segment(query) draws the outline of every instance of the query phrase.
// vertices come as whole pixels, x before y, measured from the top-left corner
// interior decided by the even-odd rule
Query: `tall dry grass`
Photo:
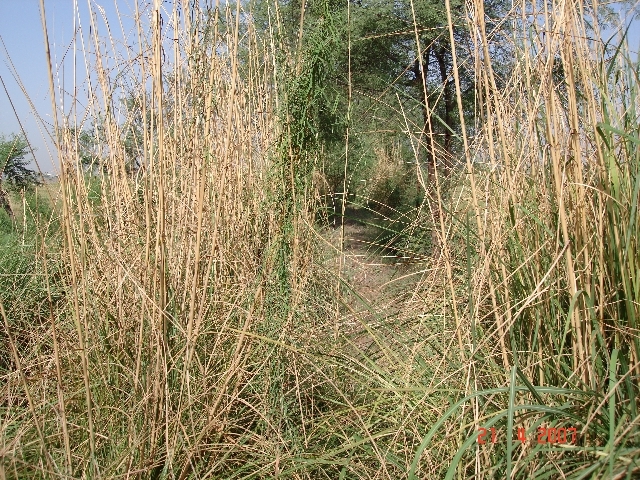
[[[445,355],[462,359],[459,372],[464,373],[467,393],[443,413],[423,438],[412,463],[410,478],[424,476],[426,459],[435,442],[444,446],[456,442],[445,478],[544,478],[560,475],[564,478],[634,478],[640,470],[638,416],[639,339],[638,334],[638,209],[640,186],[638,155],[638,66],[622,36],[605,46],[599,24],[606,11],[595,2],[517,2],[504,20],[510,29],[508,50],[514,55],[506,65],[493,56],[495,32],[486,31],[483,1],[468,4],[469,28],[473,31],[475,68],[478,89],[476,137],[467,139],[464,123],[462,129],[466,167],[454,196],[458,204],[442,200],[441,239],[444,255],[442,272],[448,279],[448,293],[454,303],[449,313],[459,335],[459,348],[451,347]],[[542,443],[544,428],[577,428],[577,441]],[[478,429],[495,427],[499,432],[496,443],[478,444]],[[457,69],[453,69],[461,117],[462,113],[461,89]]]
[[[276,47],[240,20],[245,13],[240,3],[203,10],[176,1],[168,11],[159,1],[135,4],[135,48],[121,50],[95,9],[91,11],[91,25],[76,25],[92,35],[78,35],[71,52],[89,68],[88,109],[70,118],[59,115],[55,128],[61,169],[63,257],[62,275],[68,303],[51,310],[49,327],[38,333],[41,350],[32,355],[13,349],[14,372],[8,380],[2,448],[2,477],[112,477],[116,476],[190,478],[243,476],[248,470],[266,478],[277,475],[293,454],[295,442],[282,440],[288,428],[297,434],[300,425],[285,425],[291,415],[304,418],[309,407],[294,381],[296,373],[295,344],[305,338],[307,328],[306,305],[315,303],[310,266],[313,257],[307,203],[294,200],[299,186],[290,175],[296,160],[288,150],[279,114],[280,73],[275,70]],[[88,168],[81,163],[81,130],[90,131],[93,165]],[[52,98],[56,80],[50,70]],[[19,346],[15,334],[8,343]]]

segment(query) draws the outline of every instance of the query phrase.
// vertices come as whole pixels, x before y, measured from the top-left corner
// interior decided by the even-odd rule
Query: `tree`
[[[324,25],[327,15],[331,15],[339,38],[334,56],[333,71],[325,73],[328,83],[342,87],[343,92],[338,92],[335,102],[344,103],[349,76],[352,88],[352,131],[389,131],[394,118],[404,131],[405,117],[425,134],[434,133],[428,139],[429,147],[421,149],[426,153],[433,148],[450,158],[460,151],[461,145],[456,140],[459,136],[460,122],[453,79],[453,59],[444,0],[425,0],[420,2],[405,0],[347,0],[350,5],[349,23],[347,19],[347,2],[343,0],[272,0],[272,2],[256,2],[254,12],[258,27],[267,28],[265,4],[278,3],[283,25],[281,32],[290,48],[305,51],[318,39],[314,32]],[[472,62],[467,61],[472,53],[471,34],[466,27],[462,0],[450,0],[458,64],[458,74],[461,84],[465,115],[474,115],[475,80]],[[493,29],[494,19],[502,18],[502,12],[508,4],[505,0],[486,0],[484,4],[487,29]],[[431,163],[433,159],[424,152],[425,159]],[[402,102],[402,109],[397,108],[397,98]],[[387,125],[378,125],[381,118]]]
[[[2,182],[5,181],[14,189],[24,189],[41,183],[36,172],[26,167],[29,162],[26,158],[28,151],[28,145],[24,137],[17,135],[12,135],[8,138],[0,135],[0,208],[4,209],[10,217],[14,216],[13,212],[10,206],[7,192],[2,187]]]
[[[149,132],[152,125],[149,112],[151,109],[148,102],[146,119],[143,118],[143,110],[141,106],[141,100],[133,92],[125,94],[121,100],[123,107],[121,111],[125,118],[124,122],[117,123],[111,118],[101,115],[94,117],[88,129],[71,127],[63,132],[63,137],[68,139],[77,159],[87,174],[96,175],[101,173],[111,173],[109,158],[110,152],[120,156],[124,159],[124,166],[127,174],[135,174],[143,165],[143,138],[145,129]],[[109,135],[108,122],[111,122],[111,136]],[[148,94],[142,93],[146,101],[148,101]]]
[[[26,158],[29,152],[27,140],[22,136],[13,134],[9,137],[0,136],[0,182],[5,181],[12,187],[19,189],[24,189],[30,186],[41,184],[38,173],[33,170],[28,168],[29,160]]]

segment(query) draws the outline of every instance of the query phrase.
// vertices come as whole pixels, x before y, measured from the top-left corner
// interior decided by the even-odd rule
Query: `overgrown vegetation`
[[[499,22],[500,3],[335,2],[319,0],[306,3],[269,1],[202,8],[195,2],[137,3],[135,57],[101,41],[101,26],[92,22],[96,83],[89,110],[54,128],[61,168],[58,194],[49,186],[13,194],[15,219],[0,210],[0,343],[0,478],[367,478],[636,478],[640,471],[638,203],[640,199],[639,65],[622,38],[605,46],[599,24],[602,12],[596,3],[520,3]],[[383,264],[411,280],[372,299],[349,273],[344,248],[349,214],[372,232],[371,251],[420,263],[415,270]],[[110,61],[119,64],[117,79],[108,76]],[[342,226],[334,242],[332,224]]]

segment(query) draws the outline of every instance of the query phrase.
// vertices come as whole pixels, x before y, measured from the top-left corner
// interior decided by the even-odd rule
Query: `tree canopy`
[[[390,131],[392,122],[402,126],[395,129],[397,135],[406,137],[405,127],[407,119],[412,131],[423,132],[423,148],[426,144],[425,133],[438,151],[451,158],[460,147],[456,142],[460,126],[453,82],[453,59],[444,0],[409,1],[361,0],[338,1],[334,0],[274,0],[269,2],[255,1],[253,11],[258,26],[270,24],[265,19],[269,12],[279,11],[279,29],[282,45],[286,46],[303,65],[299,70],[304,75],[305,68],[323,67],[324,97],[314,96],[327,105],[315,107],[321,112],[330,110],[345,112],[348,86],[352,88],[352,131]],[[472,65],[464,60],[472,53],[471,35],[466,26],[463,1],[450,0],[458,63],[465,113],[473,114],[475,83]],[[326,139],[338,138],[337,128],[346,128],[346,123],[333,122],[330,115],[318,116],[319,138],[323,138],[323,130],[331,129]],[[506,5],[504,0],[485,1],[486,26],[490,29]],[[336,38],[329,42],[328,35]],[[320,65],[316,58],[323,58]]]
[[[26,140],[23,136],[14,134],[7,137],[0,135],[0,181],[4,181],[14,188],[19,189],[23,189],[33,185],[41,184],[38,173],[28,167],[30,160],[28,157],[29,151],[28,144]]]
[[[280,54],[294,64],[285,80],[289,102],[287,118],[305,121],[304,139],[313,138],[323,149],[323,172],[333,192],[340,192],[346,174],[353,189],[371,175],[366,172],[375,167],[380,154],[396,156],[403,165],[417,161],[431,172],[437,165],[447,171],[461,158],[460,123],[455,91],[451,39],[444,0],[409,1],[361,0],[255,0],[252,5],[252,18],[266,36],[276,33]],[[467,27],[463,1],[450,0],[453,28],[464,113],[469,126],[476,109],[474,65],[466,60],[472,53],[472,36]],[[506,4],[505,0],[489,0],[485,2],[486,24],[490,29]],[[355,160],[344,167],[344,140],[349,127],[349,153]]]

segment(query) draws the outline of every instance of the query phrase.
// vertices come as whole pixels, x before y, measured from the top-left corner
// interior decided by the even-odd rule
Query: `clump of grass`
[[[484,33],[483,5],[476,2],[469,16],[477,32],[478,78],[484,101],[480,106],[482,136],[475,139],[476,150],[467,150],[467,211],[449,218],[443,241],[466,238],[466,254],[445,258],[450,264],[451,292],[459,306],[452,311],[463,340],[458,354],[468,360],[466,396],[444,413],[415,453],[411,476],[421,471],[426,452],[446,428],[458,430],[459,442],[446,476],[528,478],[562,474],[564,478],[631,478],[638,472],[638,350],[637,220],[640,181],[637,158],[638,66],[628,58],[624,42],[614,50],[608,49],[598,39],[598,11],[585,4],[551,5],[536,22],[527,17],[537,6],[524,3],[514,12],[511,48],[515,58],[501,89],[496,88],[498,73],[489,56],[490,41]],[[577,443],[538,444],[538,428],[577,428]],[[477,441],[479,427],[500,429],[499,444],[482,446]],[[517,429],[522,429],[524,443],[516,440]],[[454,245],[446,251],[461,251]]]
[[[292,132],[285,132],[276,105],[281,94],[269,39],[258,38],[253,28],[240,33],[241,4],[206,10],[176,2],[170,12],[162,12],[157,1],[148,18],[136,11],[139,57],[121,56],[123,70],[117,81],[109,77],[110,54],[120,54],[113,43],[109,54],[99,35],[105,27],[92,22],[96,83],[86,115],[101,123],[94,133],[91,170],[82,165],[80,128],[56,125],[61,169],[62,281],[67,295],[64,309],[47,297],[41,307],[53,317],[43,329],[31,332],[41,351],[24,350],[7,303],[3,300],[18,378],[10,385],[9,399],[26,392],[30,401],[5,404],[4,443],[3,471],[20,476],[73,476],[110,477],[136,472],[155,478],[189,478],[279,475],[302,449],[305,417],[316,415],[308,393],[299,393],[310,381],[297,375],[308,368],[295,354],[306,343],[308,291],[312,292],[310,213],[301,176],[310,175]],[[135,92],[120,107],[114,99],[123,91]],[[40,376],[31,375],[34,366],[44,361]],[[293,147],[280,149],[290,137]]]
[[[56,214],[52,207],[50,194],[43,194],[41,190],[35,189],[11,194],[14,207],[14,217],[10,217],[4,210],[0,214],[0,299],[9,319],[15,340],[26,350],[38,350],[39,329],[45,327],[49,319],[49,297],[54,305],[58,304],[64,296],[62,287],[59,283],[58,260],[56,253],[58,227]],[[2,351],[0,358],[0,368],[5,375],[16,367],[10,355],[9,338],[4,327],[0,332]],[[43,264],[47,261],[51,263],[51,277],[47,278],[42,272]]]

